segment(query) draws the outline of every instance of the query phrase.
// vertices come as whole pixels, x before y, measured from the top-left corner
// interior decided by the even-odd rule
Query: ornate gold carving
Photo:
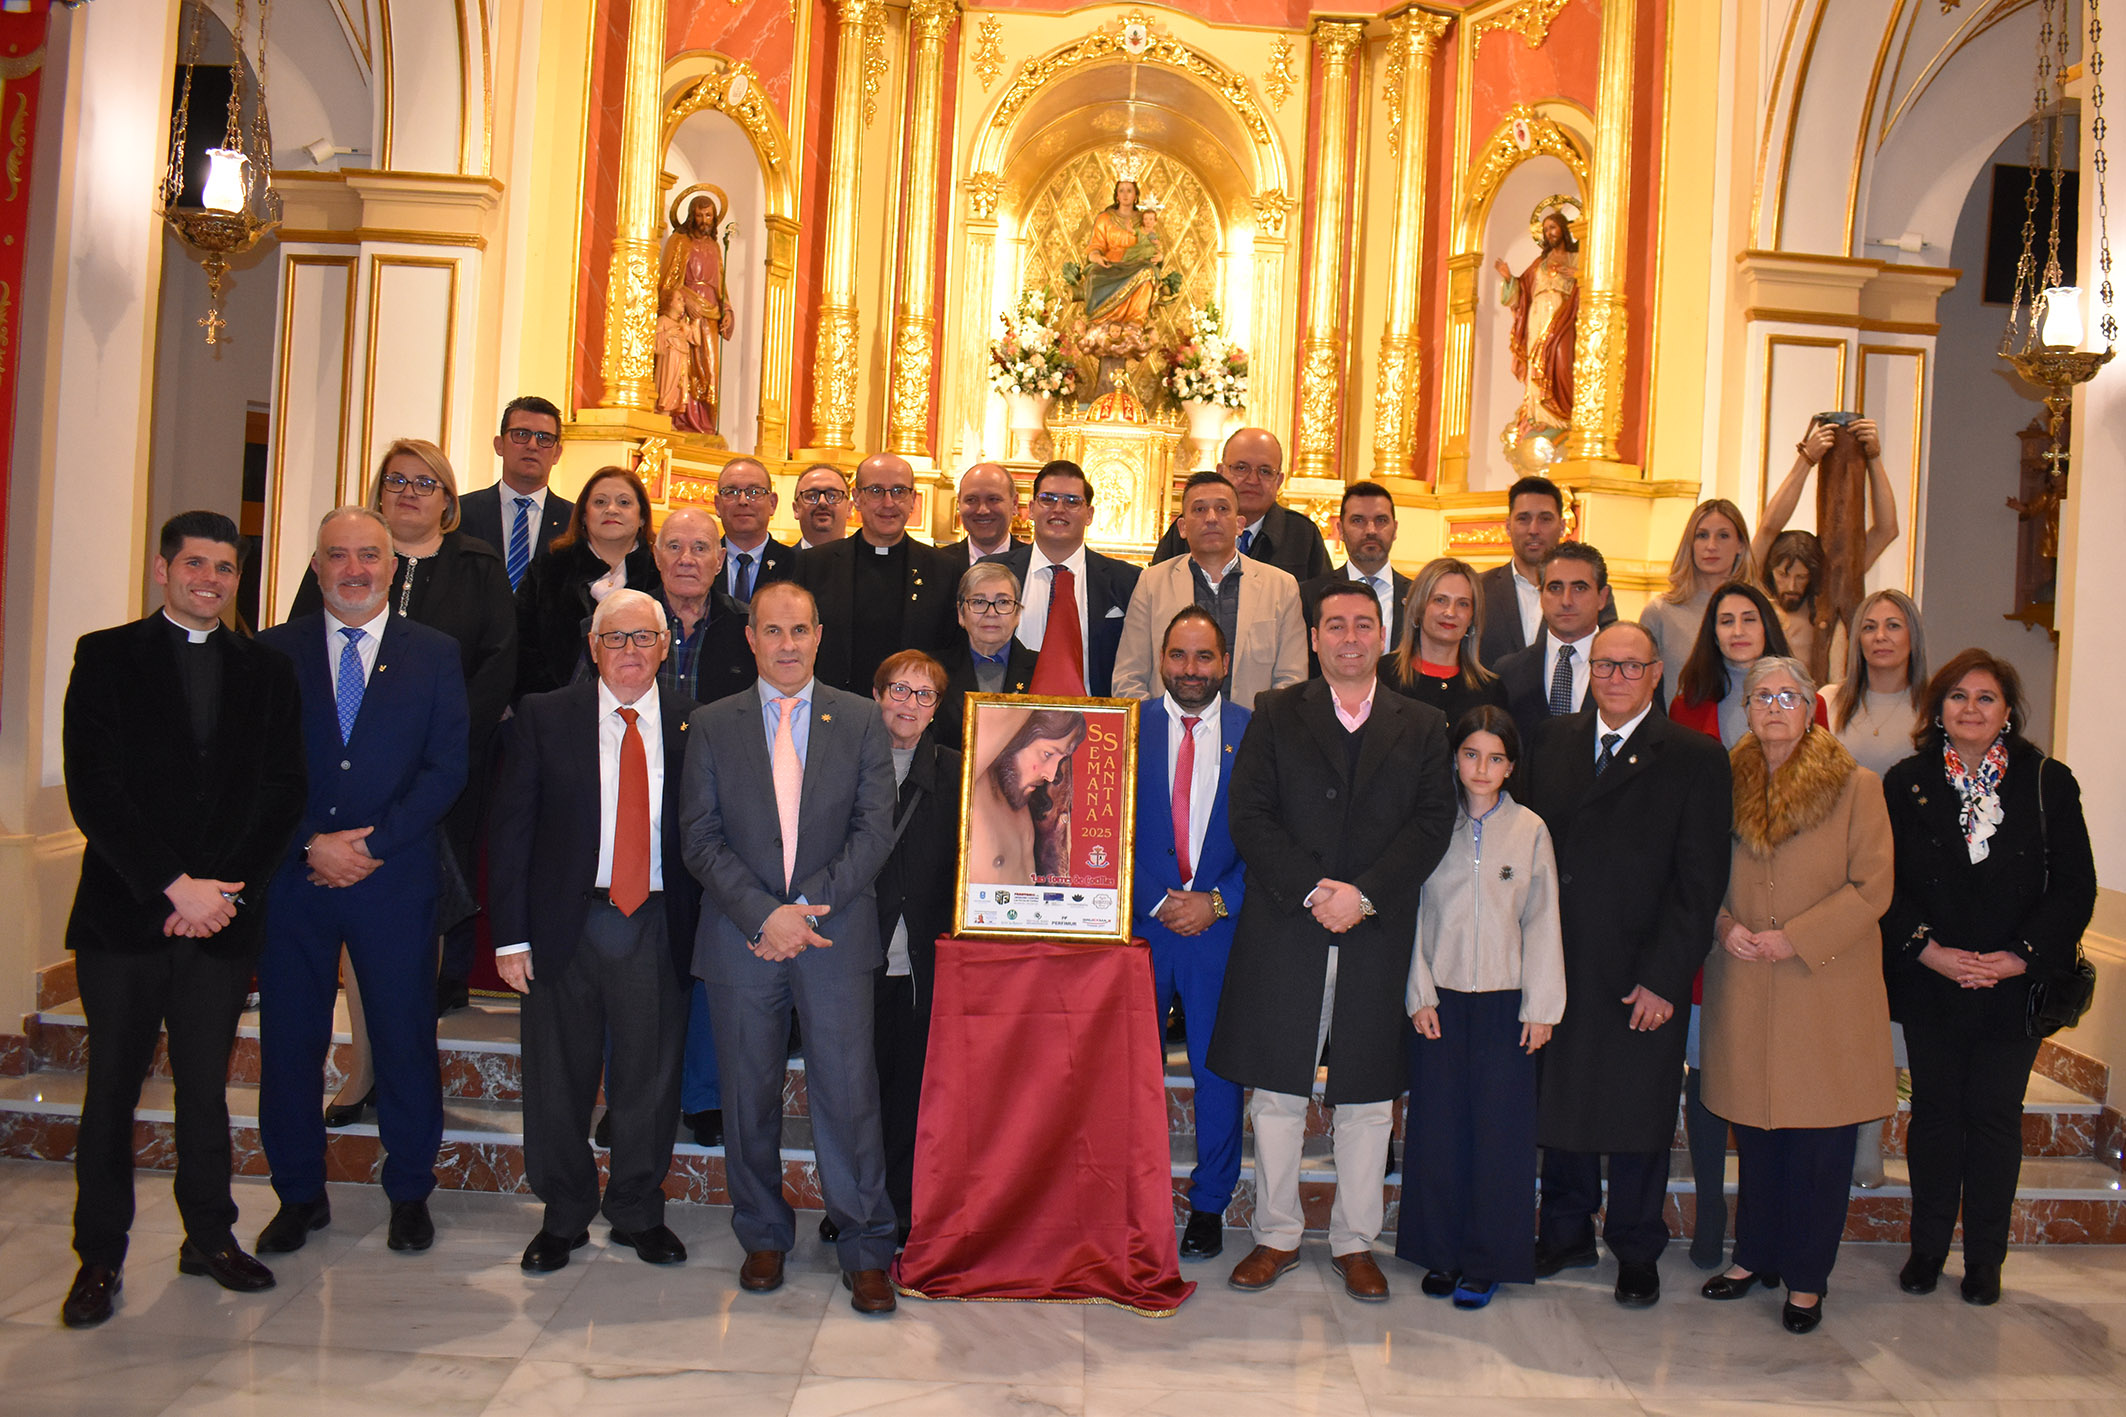
[[[988,221],[996,218],[1004,182],[999,174],[992,172],[979,172],[969,177],[964,184],[967,191],[970,216],[974,219]]]
[[[875,119],[879,92],[888,67],[885,49],[886,31],[885,13],[883,4],[865,5],[862,23],[863,31],[862,83],[863,99],[863,124],[867,129]]]
[[[42,68],[46,53],[45,46],[41,43],[27,55],[10,55],[0,56],[0,82],[23,79]]]
[[[635,0],[628,16],[617,199],[618,223],[610,259],[605,316],[605,342],[601,367],[604,407],[651,411],[655,409],[654,346],[657,313],[656,272],[661,222],[659,195],[662,68],[665,15],[664,0]]]
[[[1376,388],[1375,475],[1408,476],[1410,455],[1415,443],[1417,404],[1416,394],[1422,373],[1420,342],[1416,336],[1390,333],[1383,338],[1379,354]]]
[[[889,409],[888,447],[898,453],[920,453],[926,451],[932,384],[933,350],[932,321],[926,318],[902,318],[893,346]]]
[[[1340,398],[1340,358],[1336,341],[1311,337],[1304,341],[1301,357],[1297,456],[1315,469],[1299,475],[1324,475],[1332,468]]]
[[[617,322],[617,375],[623,386],[640,385],[654,391],[654,359],[657,249],[654,244],[625,239],[615,241],[612,259],[608,319]],[[655,406],[620,402],[608,388],[608,402],[614,406],[633,407]]]
[[[1449,17],[1413,9],[1390,20],[1391,36],[1384,58],[1382,100],[1386,107],[1389,127],[1387,143],[1390,159],[1399,158],[1404,117],[1406,83],[1413,60],[1424,64],[1428,74],[1431,55],[1450,22]],[[1423,102],[1424,95],[1417,94],[1414,101]]]
[[[985,91],[992,86],[1003,70],[1004,60],[1001,45],[1002,25],[995,15],[984,16],[977,30],[977,37],[973,60],[974,69]]]
[[[1590,186],[1589,159],[1569,132],[1528,105],[1515,105],[1507,114],[1480,151],[1468,179],[1467,195],[1461,209],[1456,249],[1469,250],[1477,241],[1474,222],[1501,181],[1518,164],[1535,155],[1549,155],[1563,162],[1572,172],[1584,194]],[[1517,133],[1526,139],[1525,147],[1517,138]]]
[[[933,368],[932,341],[938,214],[937,178],[940,162],[940,132],[943,122],[944,48],[946,34],[958,11],[956,0],[911,0],[909,55],[909,140],[904,150],[907,192],[898,260],[901,276],[890,362],[887,444],[896,453],[929,456]]]
[[[1280,238],[1284,236],[1286,222],[1296,203],[1279,188],[1252,195],[1250,200],[1255,210],[1258,232],[1267,237]]]
[[[822,310],[815,356],[813,421],[819,445],[826,448],[852,448],[853,442],[859,335],[857,312],[851,307],[832,306]]]
[[[1321,61],[1320,132],[1314,155],[1316,178],[1307,222],[1315,235],[1306,272],[1306,322],[1302,341],[1297,442],[1289,470],[1293,477],[1338,476],[1338,433],[1348,297],[1346,245],[1350,235],[1352,148],[1348,119],[1359,96],[1354,67],[1363,42],[1363,23],[1317,19],[1310,36]]]
[[[1273,43],[1268,70],[1263,81],[1263,92],[1273,111],[1280,110],[1298,83],[1294,46],[1288,37],[1280,36]]]
[[[1610,459],[1616,457],[1615,438],[1622,421],[1625,368],[1628,345],[1627,301],[1621,292],[1587,290],[1583,287],[1577,329],[1573,407],[1566,456],[1576,458]]]
[[[1519,33],[1531,48],[1539,48],[1545,41],[1551,25],[1569,0],[1520,0],[1506,10],[1472,22],[1471,41],[1473,50],[1479,50],[1484,36],[1493,31]]]
[[[6,177],[9,189],[6,201],[13,202],[19,196],[22,176],[22,167],[27,155],[27,118],[28,94],[17,93],[14,112],[8,126],[8,148],[5,164]]]
[[[1353,61],[1364,38],[1364,25],[1360,23],[1325,19],[1316,21],[1311,32],[1315,47],[1321,53],[1325,70],[1347,68]]]
[[[642,439],[637,448],[634,470],[642,482],[653,503],[663,500],[671,464],[671,447],[668,439],[660,435]]]
[[[718,70],[712,71],[675,99],[664,115],[662,148],[668,149],[672,137],[682,120],[699,110],[712,109],[726,113],[750,135],[765,165],[774,166],[784,162],[782,143],[755,71],[745,61],[727,61]]]
[[[1269,145],[1272,141],[1268,126],[1254,102],[1246,80],[1170,35],[1148,35],[1142,53],[1133,53],[1126,47],[1119,29],[1103,29],[1023,66],[999,102],[991,126],[1004,130],[1032,97],[1059,76],[1089,62],[1116,57],[1157,64],[1194,75],[1222,97],[1258,144]]]

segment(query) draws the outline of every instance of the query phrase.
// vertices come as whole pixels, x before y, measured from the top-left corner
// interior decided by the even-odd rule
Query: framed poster
[[[959,936],[1123,943],[1130,938],[1138,702],[1132,700],[976,694],[966,695],[959,854],[953,927]]]

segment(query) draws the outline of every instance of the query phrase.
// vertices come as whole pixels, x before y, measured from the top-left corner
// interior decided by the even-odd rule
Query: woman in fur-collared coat
[[[1878,922],[1891,901],[1894,848],[1881,780],[1857,764],[1835,736],[1810,722],[1816,688],[1797,659],[1767,656],[1752,667],[1744,687],[1750,730],[1731,751],[1735,817],[1730,885],[1704,978],[1703,1097],[1708,1110],[1734,1124],[1740,1167],[1735,1264],[1701,1291],[1713,1299],[1743,1298],[1756,1284],[1789,1286],[1782,1322],[1802,1334],[1817,1326],[1845,1219],[1856,1124],[1891,1113],[1896,1103]]]

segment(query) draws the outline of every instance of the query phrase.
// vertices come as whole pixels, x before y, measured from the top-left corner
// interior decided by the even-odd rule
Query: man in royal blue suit
[[[1140,710],[1133,930],[1151,945],[1157,1007],[1162,1021],[1176,996],[1182,1005],[1192,1081],[1197,1147],[1181,1255],[1206,1259],[1222,1252],[1223,1214],[1231,1200],[1241,1160],[1242,1089],[1211,1071],[1205,1060],[1222,993],[1226,962],[1243,896],[1243,867],[1226,825],[1232,761],[1251,713],[1220,698],[1229,658],[1224,635],[1211,613],[1192,605],[1176,614],[1165,629],[1159,663],[1166,693]]]
[[[321,1098],[342,942],[359,980],[376,1068],[383,1186],[391,1202],[388,1243],[393,1250],[425,1250],[434,1238],[427,1206],[443,1126],[433,990],[437,961],[438,826],[465,783],[468,711],[458,647],[450,637],[387,611],[394,561],[390,532],[377,513],[343,506],[321,522],[313,562],[325,609],[266,630],[258,640],[294,663],[302,708],[309,797],[293,848],[275,877],[259,981],[261,1000],[261,1134],[281,1208],[258,1238],[259,1253],[290,1253],[329,1221]]]

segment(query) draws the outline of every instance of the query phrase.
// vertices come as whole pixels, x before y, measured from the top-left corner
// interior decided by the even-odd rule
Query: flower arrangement
[[[1224,331],[1221,312],[1215,304],[1208,304],[1191,311],[1189,336],[1169,356],[1170,367],[1165,382],[1178,400],[1200,402],[1234,408],[1245,406],[1248,390],[1248,358],[1245,350],[1229,342]]]
[[[1051,322],[1060,312],[1061,301],[1045,290],[1025,290],[1012,310],[999,314],[1005,332],[990,345],[993,387],[1000,393],[1046,394],[1065,399],[1075,392],[1078,371]]]

